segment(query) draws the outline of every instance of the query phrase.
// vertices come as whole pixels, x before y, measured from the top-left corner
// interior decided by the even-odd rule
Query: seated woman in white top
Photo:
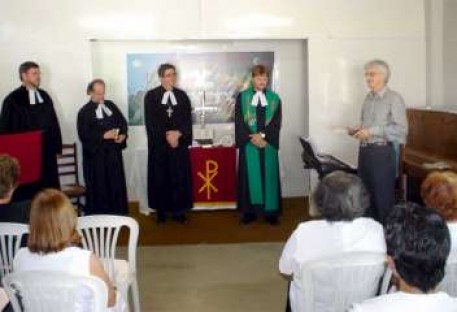
[[[451,255],[457,256],[457,174],[453,172],[448,171],[446,172],[431,172],[422,183],[421,188],[421,195],[425,206],[434,209],[446,220],[451,236]]]
[[[380,296],[355,305],[350,311],[355,312],[403,312],[407,311],[422,312],[446,312],[457,311],[457,300],[442,292],[433,291],[443,278],[446,263],[450,250],[450,235],[446,224],[442,217],[432,209],[422,207],[415,204],[409,204],[405,206],[397,206],[386,219],[385,228],[385,233],[387,245],[388,263],[397,281],[397,292]]]
[[[359,177],[340,171],[335,171],[322,179],[313,195],[313,201],[316,209],[324,220],[308,221],[300,224],[288,240],[283,250],[279,263],[279,272],[291,280],[289,295],[290,303],[292,311],[303,311],[305,299],[293,279],[293,275],[297,273],[301,264],[308,261],[349,252],[376,252],[385,253],[386,249],[382,225],[373,219],[363,217],[369,205],[369,196]],[[325,297],[321,300],[325,305]]]
[[[99,278],[105,282],[108,289],[108,298],[107,307],[114,307],[116,303],[116,294],[114,288],[99,259],[89,251],[76,246],[81,239],[76,230],[77,224],[77,217],[74,209],[70,201],[62,192],[52,189],[47,189],[38,193],[33,200],[31,209],[29,229],[30,231],[27,244],[28,247],[20,249],[14,259],[13,266],[15,272],[37,270],[44,270],[61,271],[76,275],[90,276],[94,276]],[[78,307],[85,311],[85,307],[88,303],[78,302]]]

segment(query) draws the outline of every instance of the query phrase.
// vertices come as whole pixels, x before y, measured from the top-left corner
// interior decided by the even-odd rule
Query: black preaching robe
[[[193,204],[192,191],[192,179],[190,163],[189,147],[192,143],[192,128],[191,103],[186,93],[174,87],[173,92],[177,101],[177,105],[172,105],[170,98],[167,104],[161,104],[163,95],[167,90],[160,86],[147,92],[144,102],[144,109],[145,123],[148,140],[148,198],[150,207],[157,210],[159,215],[165,216],[169,214],[177,216],[192,208]],[[178,130],[183,134],[180,138],[178,147],[174,149],[170,147],[166,140],[166,133],[170,130]],[[174,110],[170,117],[167,110]]]
[[[237,197],[237,208],[244,213],[251,214],[263,213],[265,208],[260,205],[251,205],[250,200],[249,185],[248,178],[245,149],[246,144],[250,142],[250,130],[244,119],[241,103],[241,94],[239,94],[236,101],[235,108],[235,136],[236,146],[239,152],[238,161],[238,174]],[[265,140],[277,149],[279,149],[279,137],[281,125],[282,115],[281,109],[282,105],[280,100],[278,108],[269,124],[266,127],[265,107],[261,107],[260,102],[256,109],[257,123],[257,131],[265,133]],[[259,149],[261,166],[262,181],[265,181],[264,149]],[[278,179],[279,190],[278,207],[281,207],[280,197],[281,199],[280,181]],[[264,214],[272,215],[276,215],[280,212],[280,208],[276,211],[267,213]]]
[[[121,143],[117,143],[112,140],[107,140],[103,138],[105,132],[116,128],[120,129],[119,134],[123,134],[127,136],[128,127],[125,119],[121,112],[113,102],[109,101],[104,102],[105,106],[113,113],[110,117],[103,111],[103,119],[97,119],[96,112],[98,104],[91,101],[80,109],[77,122],[78,134],[82,143],[83,153],[83,172],[87,190],[85,214],[107,214],[126,215],[128,212],[128,203],[126,187],[126,182],[122,154],[122,150],[126,148],[126,140]]]
[[[9,94],[4,100],[0,117],[0,133],[5,134],[18,133],[39,130],[43,130],[43,139],[42,176],[39,182],[21,186],[14,192],[14,201],[21,200],[31,199],[35,193],[44,188],[60,188],[57,165],[57,155],[62,152],[62,139],[61,132],[57,116],[53,105],[53,101],[46,91],[41,89],[37,89],[44,103],[40,103],[36,97],[36,104],[32,105],[30,103],[28,91],[25,86],[21,86]]]

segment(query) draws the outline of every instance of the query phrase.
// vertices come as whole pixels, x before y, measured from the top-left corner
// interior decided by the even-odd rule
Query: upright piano
[[[409,131],[406,144],[402,153],[402,169],[403,173],[406,177],[406,196],[408,200],[421,203],[420,194],[420,184],[429,172],[436,170],[448,170],[457,171],[457,111],[452,111],[443,109],[439,110],[419,109],[408,109],[407,114],[409,125]]]

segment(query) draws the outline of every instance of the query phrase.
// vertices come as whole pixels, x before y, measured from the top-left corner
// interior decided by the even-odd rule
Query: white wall
[[[9,1],[0,1],[0,96],[2,97],[18,84],[16,71],[18,64],[27,59],[35,60],[41,64],[43,71],[43,85],[55,99],[64,131],[65,142],[76,140],[75,117],[78,106],[86,100],[84,92],[86,83],[91,77],[91,62],[89,38],[106,39],[152,39],[159,40],[182,39],[238,39],[243,38],[276,39],[287,38],[308,39],[309,59],[309,131],[323,149],[332,152],[346,160],[356,162],[356,144],[333,129],[357,122],[364,92],[362,66],[364,62],[373,57],[385,58],[393,67],[392,87],[401,93],[409,106],[425,106],[425,43],[424,6],[422,0],[253,0],[249,1],[241,0],[224,1],[220,0],[138,0],[126,1],[102,0],[94,1],[24,0],[19,2]]]
[[[443,63],[443,26],[444,5],[443,0],[425,0],[424,3],[425,9],[426,43],[426,82],[427,88],[426,99],[427,107],[431,108],[433,106],[442,105],[444,101],[444,86]]]
[[[457,26],[457,1],[453,0],[445,0],[443,10],[444,14],[443,23],[443,61],[444,75],[443,79],[444,83],[444,97],[443,104],[447,106],[452,106],[457,109],[457,32],[456,34]]]
[[[455,30],[457,29],[457,1],[453,0],[425,0],[426,34],[426,46],[427,56],[426,60],[427,66],[427,104],[431,109],[457,112],[457,90],[456,86],[457,74],[457,38]]]

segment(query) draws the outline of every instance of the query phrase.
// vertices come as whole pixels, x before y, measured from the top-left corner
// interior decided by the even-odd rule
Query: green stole
[[[248,141],[245,148],[245,152],[247,167],[249,191],[251,204],[264,204],[266,212],[273,212],[279,210],[278,203],[279,191],[278,174],[279,170],[278,157],[278,150],[268,143],[264,148],[265,180],[262,184],[262,178],[259,148]],[[253,134],[257,133],[257,107],[251,104],[253,97],[255,93],[252,87],[241,93],[241,99],[242,113],[244,118],[244,122],[248,125],[250,132]],[[268,104],[265,108],[265,121],[267,126],[271,121],[278,109],[279,103],[279,96],[275,93],[267,89],[265,94]],[[262,186],[265,186],[265,193]]]

